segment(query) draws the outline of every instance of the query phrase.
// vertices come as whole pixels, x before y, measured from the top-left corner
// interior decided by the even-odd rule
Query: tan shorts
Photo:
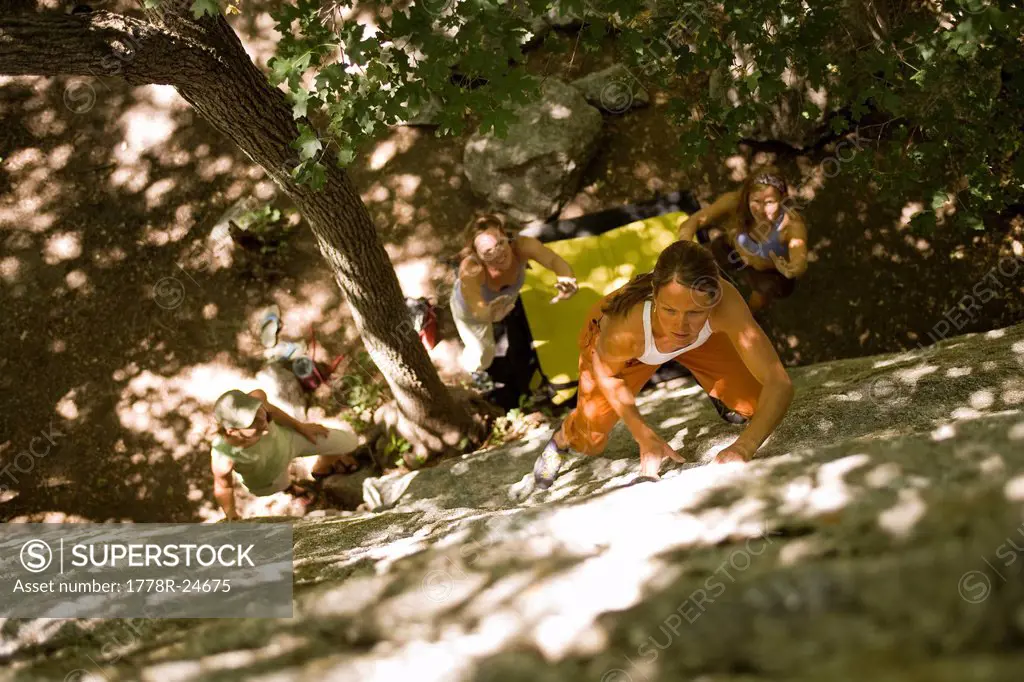
[[[455,325],[464,347],[461,357],[461,363],[464,370],[471,373],[490,367],[495,357],[496,345],[494,336],[493,323],[476,320],[466,309],[461,302],[457,294],[453,292],[450,301],[450,307]]]

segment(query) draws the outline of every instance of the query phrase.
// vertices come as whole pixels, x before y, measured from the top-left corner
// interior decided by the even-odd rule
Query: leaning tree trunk
[[[480,435],[472,416],[447,392],[410,322],[398,280],[367,211],[346,172],[327,162],[327,183],[318,191],[296,182],[290,173],[299,160],[290,145],[298,136],[297,124],[283,92],[273,87],[248,56],[234,31],[221,16],[193,19],[189,12],[190,0],[163,0],[158,10],[149,11],[151,23],[105,12],[75,16],[22,14],[0,18],[0,75],[118,75],[133,84],[170,83],[204,118],[262,167],[293,201],[310,226],[349,306],[368,352],[382,372],[396,400],[398,418],[391,420],[420,456],[455,448],[466,437],[472,444]]]

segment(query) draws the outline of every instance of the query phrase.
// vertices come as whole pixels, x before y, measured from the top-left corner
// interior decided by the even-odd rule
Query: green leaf
[[[315,81],[317,89],[332,90],[341,90],[349,79],[348,74],[346,74],[342,65],[336,63],[330,64],[322,68],[317,75]]]
[[[268,61],[268,65],[271,70],[269,77],[270,82],[274,85],[278,85],[286,80],[289,76],[292,70],[292,65],[289,59],[275,56]]]
[[[1018,152],[1016,157],[1013,162],[1012,169],[1013,167],[1013,173],[1019,183],[1022,183],[1022,187],[1024,187],[1024,152]]]
[[[968,229],[975,230],[982,230],[985,228],[984,223],[978,216],[972,213],[963,213],[957,215],[957,223]]]
[[[304,124],[300,124],[300,135],[298,139],[291,144],[292,148],[297,149],[299,153],[300,160],[307,161],[315,157],[323,146],[316,133],[310,126]]]
[[[937,225],[937,219],[935,213],[931,211],[923,211],[913,216],[910,224],[913,229],[920,230],[924,232],[933,232]]]
[[[835,134],[841,134],[849,128],[849,123],[843,116],[833,116],[829,123],[830,127]]]
[[[374,81],[383,82],[388,80],[389,74],[387,66],[379,60],[374,59],[366,66],[366,73],[368,78]]]
[[[751,74],[747,75],[744,79],[745,83],[747,87],[750,92],[754,92],[758,87],[758,82],[761,76],[761,72],[759,69],[755,69]]]
[[[946,34],[948,43],[960,56],[969,58],[974,56],[987,34],[987,30],[974,21],[974,17],[967,17],[956,26],[955,30]]]
[[[308,101],[310,97],[310,91],[301,86],[298,91],[290,93],[293,101],[293,118],[296,119],[306,117],[308,112]]]
[[[355,150],[349,147],[343,147],[338,151],[337,157],[338,165],[345,168],[355,157]]]
[[[217,0],[195,0],[191,7],[191,10],[196,20],[208,14],[212,16],[217,16],[220,12],[220,8]]]
[[[315,190],[318,190],[322,188],[326,182],[326,169],[324,165],[318,162],[311,165],[309,169],[308,175],[305,181]]]

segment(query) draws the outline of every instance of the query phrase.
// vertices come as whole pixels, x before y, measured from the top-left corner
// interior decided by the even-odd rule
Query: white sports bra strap
[[[662,353],[657,347],[653,337],[651,314],[652,301],[648,298],[645,302],[642,316],[644,332],[644,354],[637,359],[644,364],[653,365],[661,365],[673,359],[681,354],[695,349],[704,344],[710,336],[712,332],[710,324],[710,318],[706,320],[698,335],[697,339],[691,344],[680,349],[669,353]]]

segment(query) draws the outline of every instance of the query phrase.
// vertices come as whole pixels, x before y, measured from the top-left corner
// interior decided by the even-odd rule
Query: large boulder
[[[473,190],[484,197],[496,209],[503,210],[519,221],[545,220],[556,214],[567,199],[575,193],[584,168],[593,156],[602,121],[601,113],[589,104],[578,90],[561,81],[549,79],[542,85],[542,95],[532,103],[516,108],[517,121],[509,127],[506,139],[499,139],[493,132],[473,135],[466,143],[463,159],[464,171]]]
[[[295,611],[292,619],[135,621],[132,636],[123,637],[124,621],[6,621],[0,681],[65,679],[68,670],[101,671],[96,680],[298,680],[313,677],[334,682],[392,680],[536,680],[547,682],[658,680],[889,682],[1000,682],[1020,679],[1024,629],[1024,324],[1010,328],[950,339],[932,348],[793,369],[796,397],[781,425],[751,464],[707,465],[742,429],[723,422],[693,380],[681,379],[644,394],[637,403],[646,421],[693,463],[665,463],[659,482],[638,482],[638,446],[619,424],[603,457],[572,458],[554,486],[518,504],[508,499],[508,486],[528,474],[550,428],[500,448],[446,460],[401,478],[401,494],[371,513],[295,521]]]
[[[620,114],[632,108],[649,105],[649,96],[647,90],[625,65],[617,64],[611,67],[587,75],[572,82],[571,85],[580,91],[589,103],[609,113]]]

